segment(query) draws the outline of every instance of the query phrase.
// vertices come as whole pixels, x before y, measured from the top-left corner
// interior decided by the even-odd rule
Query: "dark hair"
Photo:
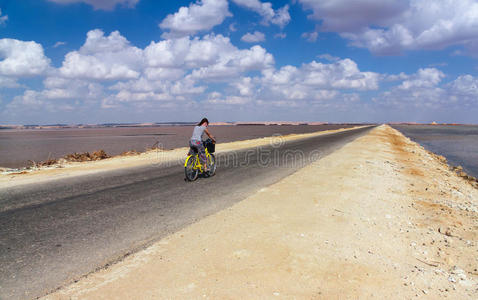
[[[197,125],[197,126],[201,126],[203,123],[207,123],[209,126],[209,122],[207,118],[203,118]]]

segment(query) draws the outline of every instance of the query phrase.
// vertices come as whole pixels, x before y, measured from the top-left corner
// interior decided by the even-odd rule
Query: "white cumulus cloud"
[[[359,96],[355,94],[352,97],[349,91],[358,91],[377,90],[381,79],[380,74],[372,72],[363,72],[359,70],[357,64],[348,58],[330,63],[321,63],[314,61],[303,65],[299,67],[288,65],[284,66],[277,70],[269,70],[263,71],[263,76],[259,79],[260,83],[255,90],[260,92],[257,96],[260,100],[259,103],[265,104],[270,103],[278,107],[287,106],[299,107],[308,104],[312,104],[321,106],[328,105],[340,106],[347,102],[358,102]]]
[[[446,87],[449,91],[451,101],[456,101],[464,103],[469,104],[475,107],[478,105],[478,78],[474,77],[471,75],[462,75],[447,85]]]
[[[270,23],[277,25],[282,28],[290,22],[289,6],[287,4],[283,7],[276,10],[272,9],[272,4],[269,2],[262,2],[258,0],[231,0],[235,3],[240,6],[244,7],[253,11],[259,14],[263,19],[263,24],[267,25]]]
[[[248,49],[239,49],[232,44],[229,38],[219,35],[207,35],[202,38],[196,37],[192,39],[188,37],[177,39],[171,39],[158,42],[152,42],[144,51],[146,64],[151,68],[181,69],[185,72],[190,70],[193,78],[204,79],[221,78],[225,80],[240,73],[255,70],[260,71],[270,67],[274,62],[273,56],[260,46],[255,46]]]
[[[250,77],[243,77],[239,79],[230,83],[231,86],[235,87],[241,96],[252,96],[254,93],[255,83],[254,83],[252,78]]]
[[[419,69],[416,74],[412,75],[402,82],[402,83],[398,88],[403,90],[407,90],[421,88],[427,88],[437,86],[445,76],[443,72],[437,69],[433,68],[428,68],[424,69]]]
[[[14,39],[0,39],[0,75],[19,77],[24,76],[40,75],[44,73],[50,65],[50,61],[44,54],[43,47],[38,43],[31,41],[22,41]]]
[[[299,85],[305,88],[309,87],[325,89],[345,89],[368,90],[377,90],[380,77],[379,73],[369,72],[363,72],[359,70],[357,64],[350,59],[343,59],[335,62],[326,64],[314,61],[303,65],[299,68],[292,66],[285,66],[277,71],[271,72],[266,72],[264,78],[264,83],[274,86],[286,86]]]
[[[395,78],[402,78],[402,82],[374,98],[374,102],[379,106],[391,107],[395,109],[399,109],[418,116],[427,115],[433,119],[433,111],[440,110],[451,113],[452,111],[464,114],[470,111],[476,110],[478,102],[478,78],[468,74],[459,76],[455,79],[447,83],[441,83],[445,75],[440,71],[432,67],[427,69],[419,69],[415,74],[401,74]]]
[[[89,113],[93,110],[97,110],[99,99],[104,98],[103,87],[101,84],[77,79],[70,79],[50,76],[44,79],[44,90],[38,91],[29,89],[25,90],[23,94],[14,97],[12,101],[5,106],[4,114],[14,117],[18,115],[31,117],[32,116],[46,115],[51,114],[53,115],[60,114],[56,117],[64,116],[69,113],[77,113],[81,111]]]
[[[392,19],[403,13],[407,8],[408,1],[398,0],[327,0],[318,1],[314,0],[298,0],[306,10],[311,10],[312,14],[309,17],[314,20],[321,22],[321,28],[323,31],[344,32],[352,32],[359,31],[371,25],[385,25]]]
[[[15,88],[20,87],[20,86],[15,78],[0,76],[0,88]]]
[[[262,32],[256,31],[253,33],[247,33],[241,37],[241,40],[248,43],[256,43],[261,42],[265,40],[265,36]]]
[[[86,80],[78,79],[74,79],[59,77],[52,76],[45,78],[43,83],[45,88],[41,93],[44,99],[67,99],[90,100],[94,100],[98,98],[103,96],[103,86],[99,83]]]
[[[88,98],[91,90],[101,88],[91,83],[82,88],[74,84],[64,88],[58,88],[46,89],[42,91],[27,90],[21,95],[16,96],[11,102],[7,104],[5,112],[10,115],[22,114],[29,115],[33,114],[58,113],[62,113],[83,110],[88,107]],[[96,95],[93,97],[100,97],[100,95]]]
[[[223,81],[237,76],[242,73],[250,71],[264,71],[273,67],[274,61],[274,57],[263,48],[256,45],[249,49],[237,50],[233,52],[222,55],[221,56],[217,63],[208,66],[193,70],[191,74],[192,78],[202,80]]]
[[[318,32],[314,32],[316,31],[312,32],[306,32],[301,35],[301,37],[305,39],[310,42],[316,42],[318,37]]]
[[[445,75],[443,72],[435,68],[426,68],[424,69],[419,69],[416,73],[408,75],[404,74],[396,75],[393,79],[401,80],[401,83],[384,92],[378,97],[374,99],[378,104],[380,104],[391,106],[399,108],[426,107],[435,108],[447,104],[449,97],[449,89],[445,88],[440,85]]]
[[[478,49],[478,2],[474,0],[411,0],[407,1],[395,0],[374,1],[370,0],[339,0],[335,1],[329,0],[324,1],[298,0],[303,4],[304,8],[312,11],[310,17],[320,23],[319,28],[324,31],[337,32],[351,41],[354,46],[367,48],[371,51],[378,54],[396,54],[406,50],[429,49],[441,49],[453,45],[463,45],[475,56]]]
[[[79,51],[72,51],[67,54],[59,71],[62,76],[72,78],[110,80],[138,78],[143,67],[143,54],[142,50],[133,46],[117,31],[112,32],[109,36],[105,36],[101,30],[96,29],[88,32],[86,41]]]
[[[186,37],[178,39],[169,39],[163,40],[159,42],[151,42],[149,46],[146,47],[144,51],[147,64],[151,67],[161,67],[165,68],[174,67],[179,67],[183,66],[186,55],[189,53],[190,45],[191,42],[189,37]]]
[[[187,7],[181,7],[176,13],[168,15],[159,25],[161,29],[170,31],[163,34],[163,37],[178,37],[192,35],[198,32],[212,29],[213,27],[222,23],[226,17],[232,16],[228,8],[228,4],[227,0],[199,0],[198,2],[192,3]]]
[[[99,9],[104,10],[113,10],[118,4],[126,7],[133,8],[140,1],[138,0],[48,0],[50,1],[61,4],[68,4],[82,2],[91,5],[94,9],[99,10]]]
[[[235,96],[229,96],[223,99],[217,98],[212,98],[207,100],[207,103],[217,105],[239,106],[252,102],[253,101],[249,98],[247,97]]]
[[[162,40],[158,42],[152,42],[143,50],[144,58],[144,67],[139,78],[118,82],[109,89],[115,92],[104,101],[104,107],[113,107],[128,103],[128,99],[136,103],[151,101],[155,102],[182,101],[195,99],[207,89],[206,83],[211,81],[220,82],[236,82],[237,78],[250,71],[262,71],[271,67],[274,63],[273,56],[260,46],[254,46],[249,49],[239,49],[232,44],[229,38],[219,35],[210,34],[202,37],[187,37]],[[247,79],[240,83],[241,94],[250,94],[251,90],[247,90],[249,84]]]

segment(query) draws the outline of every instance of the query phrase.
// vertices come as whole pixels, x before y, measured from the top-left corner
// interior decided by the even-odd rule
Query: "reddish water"
[[[110,155],[116,155],[130,150],[143,151],[159,143],[162,148],[169,149],[187,146],[193,127],[189,126],[161,126],[159,127],[135,127],[68,129],[5,130],[0,130],[0,166],[12,168],[22,167],[30,165],[29,160],[37,161],[44,161],[50,158],[59,158],[74,152],[90,152],[103,149]],[[281,134],[304,133],[350,127],[346,125],[285,125],[279,126],[275,125],[267,126],[245,125],[243,126],[213,126],[209,127],[210,132],[216,137],[219,143],[257,138]]]

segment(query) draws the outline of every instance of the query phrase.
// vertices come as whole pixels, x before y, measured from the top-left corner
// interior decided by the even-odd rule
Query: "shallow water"
[[[12,168],[24,167],[30,164],[29,160],[38,162],[47,160],[51,158],[59,158],[71,153],[91,152],[102,149],[110,155],[117,155],[126,151],[135,150],[140,152],[159,144],[160,148],[169,149],[181,147],[186,147],[193,130],[193,126],[160,126],[156,127],[130,127],[96,128],[36,129],[22,130],[0,130],[0,166]],[[264,137],[279,134],[283,135],[297,133],[304,133],[341,128],[352,127],[347,125],[271,125],[267,126],[253,125],[243,125],[239,126],[210,126],[209,130],[217,139],[218,143]]]
[[[478,126],[458,125],[394,125],[393,127],[397,129],[410,138],[423,146],[427,149],[435,153],[445,156],[452,165],[461,165],[467,173],[478,178]]]

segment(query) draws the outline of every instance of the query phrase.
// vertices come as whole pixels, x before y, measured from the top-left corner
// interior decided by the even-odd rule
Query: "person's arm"
[[[205,133],[209,136],[208,137],[212,139],[214,143],[216,142],[215,138],[209,133],[208,129],[205,129]]]

